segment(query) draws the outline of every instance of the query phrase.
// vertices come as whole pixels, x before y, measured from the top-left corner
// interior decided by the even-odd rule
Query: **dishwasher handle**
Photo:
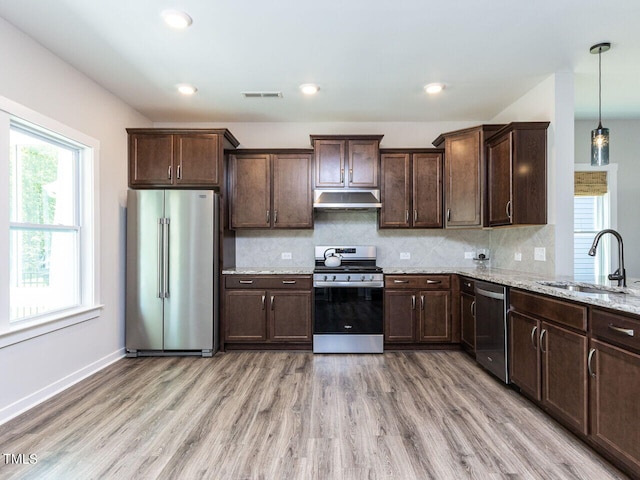
[[[485,290],[476,286],[476,295],[479,295],[499,300],[504,300],[505,298],[505,294],[503,293],[491,292],[492,291]]]

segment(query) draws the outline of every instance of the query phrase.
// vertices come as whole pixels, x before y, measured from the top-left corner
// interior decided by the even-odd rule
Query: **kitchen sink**
[[[568,282],[539,281],[538,283],[545,286],[562,289],[570,291],[591,294],[627,294],[627,292],[620,288],[610,287],[605,287],[596,285],[592,285]]]

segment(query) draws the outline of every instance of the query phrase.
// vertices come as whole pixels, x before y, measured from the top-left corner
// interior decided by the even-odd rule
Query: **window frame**
[[[99,296],[100,263],[99,248],[100,233],[99,170],[100,144],[98,140],[0,95],[0,178],[9,179],[9,154],[10,142],[9,138],[12,122],[43,130],[54,138],[58,136],[67,142],[78,146],[82,151],[80,164],[78,192],[80,209],[79,213],[82,232],[79,248],[79,263],[81,279],[80,304],[75,307],[17,320],[10,321],[9,302],[9,261],[1,262],[6,266],[0,269],[0,285],[5,285],[0,290],[0,348],[4,347],[99,317],[102,307]],[[9,259],[9,193],[6,187],[6,193],[0,197],[0,231],[5,232],[0,234],[0,257]]]

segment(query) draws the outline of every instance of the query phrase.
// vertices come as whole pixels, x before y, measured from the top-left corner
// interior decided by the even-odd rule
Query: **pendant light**
[[[611,44],[607,42],[594,45],[590,49],[590,53],[594,54],[598,54],[599,64],[598,93],[599,91],[599,120],[598,127],[591,131],[591,165],[596,166],[609,165],[609,128],[603,128],[601,120],[601,54],[609,50],[611,46]]]

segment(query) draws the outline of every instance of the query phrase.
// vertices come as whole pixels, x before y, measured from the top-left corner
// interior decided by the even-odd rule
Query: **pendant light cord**
[[[601,59],[602,47],[599,47],[598,51],[599,61],[599,122],[598,129],[602,129],[601,116]]]

